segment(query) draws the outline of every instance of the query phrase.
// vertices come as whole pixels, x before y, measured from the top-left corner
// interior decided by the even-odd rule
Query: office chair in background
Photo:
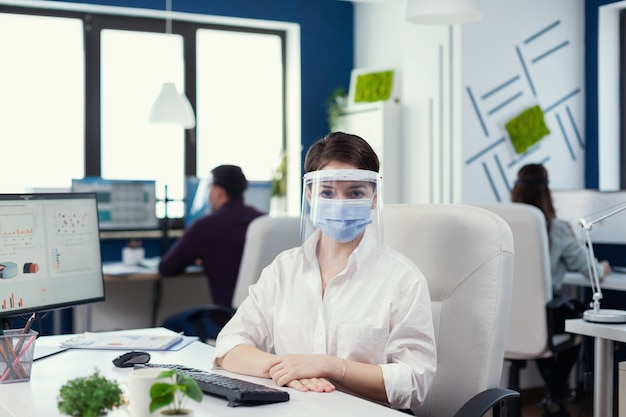
[[[496,416],[505,409],[505,400],[520,395],[514,390],[499,388],[507,333],[512,292],[514,252],[512,230],[500,217],[491,212],[473,206],[436,204],[425,205],[401,204],[387,204],[384,209],[384,239],[388,245],[411,259],[424,274],[428,282],[432,302],[434,326],[437,343],[438,365],[433,384],[424,404],[412,412],[421,417],[449,417],[482,416],[491,409]]]
[[[253,220],[248,227],[232,304],[231,308],[213,304],[205,305],[187,318],[194,325],[201,341],[210,341],[216,338],[218,332],[232,316],[248,294],[248,287],[257,282],[263,268],[271,263],[280,252],[301,245],[300,230],[300,217],[279,216],[275,217],[264,215]]]
[[[563,327],[558,327],[559,315],[570,313],[576,315],[576,310],[582,307],[578,301],[564,296],[553,298],[549,249],[546,223],[543,213],[537,208],[531,205],[518,203],[478,205],[504,218],[512,229],[515,247],[515,260],[513,290],[509,328],[504,357],[510,364],[509,368],[508,387],[520,392],[520,370],[526,367],[528,360],[543,360],[542,366],[539,368],[546,385],[552,384],[556,387],[566,388],[569,375],[559,375],[558,369],[559,354],[581,343],[582,339],[575,335],[566,333]],[[519,417],[521,413],[521,401],[516,399],[516,404],[511,410],[511,417]],[[544,375],[545,371],[549,374],[548,381]]]

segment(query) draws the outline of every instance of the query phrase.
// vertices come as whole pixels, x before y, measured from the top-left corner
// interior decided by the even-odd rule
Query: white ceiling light
[[[474,22],[480,20],[481,14],[478,0],[406,0],[406,19],[408,22],[422,24],[453,24]]]
[[[159,95],[154,103],[150,112],[149,119],[149,123],[160,123],[181,125],[183,128],[188,129],[195,127],[195,116],[191,105],[187,97],[183,94],[179,94],[174,83],[170,82],[164,82]],[[171,34],[171,0],[166,0],[166,7],[167,11],[166,22],[166,33]]]
[[[182,95],[177,92],[175,84],[170,82],[164,82],[160,93],[152,107],[149,118],[149,123],[164,123],[181,125],[186,129],[195,127],[195,118],[191,104],[185,95]]]

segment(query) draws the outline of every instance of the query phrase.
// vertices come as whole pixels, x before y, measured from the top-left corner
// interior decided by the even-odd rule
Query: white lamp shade
[[[481,14],[478,0],[406,0],[406,19],[408,22],[422,24],[453,24],[474,22],[480,20]]]
[[[163,85],[160,93],[152,107],[149,117],[149,123],[163,123],[181,125],[184,129],[189,129],[195,127],[195,117],[190,103],[186,96],[177,93],[175,84],[166,82]]]

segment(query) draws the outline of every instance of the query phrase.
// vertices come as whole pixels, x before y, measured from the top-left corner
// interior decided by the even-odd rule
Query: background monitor
[[[208,199],[209,187],[211,183],[211,179],[207,178],[200,178],[192,176],[187,176],[185,183],[185,227],[187,227],[197,219],[210,213],[211,209]],[[247,205],[250,205],[265,213],[269,213],[272,188],[271,181],[248,181],[248,187],[244,194],[244,200]]]
[[[59,194],[0,194],[0,319],[6,319],[28,313],[50,310],[104,300],[104,285],[101,258],[96,193],[63,193]]]
[[[152,180],[110,180],[97,177],[85,177],[84,179],[72,179],[72,192],[93,192],[97,194],[99,223],[102,230],[130,230],[157,229],[159,225],[156,213],[156,182]]]
[[[617,191],[611,192],[586,189],[575,190],[552,191],[553,202],[557,217],[569,222],[577,235],[583,238],[581,226],[579,220],[584,217],[587,222],[598,218],[626,204],[626,191]],[[593,225],[590,231],[591,240],[595,243],[614,244],[626,245],[626,210]]]

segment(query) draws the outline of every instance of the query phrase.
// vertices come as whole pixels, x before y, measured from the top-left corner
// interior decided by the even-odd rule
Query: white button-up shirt
[[[367,233],[351,255],[346,268],[329,282],[322,300],[321,277],[315,251],[320,235],[315,235],[301,247],[282,252],[263,272],[258,282],[250,288],[248,297],[241,305],[233,318],[218,335],[215,357],[220,358],[237,345],[244,344],[252,345],[264,351],[278,354],[327,354],[359,362],[379,365],[382,369],[387,397],[392,407],[401,409],[418,407],[423,401],[431,385],[436,368],[436,352],[430,299],[426,280],[421,272],[410,260],[391,248],[380,249],[372,235]]]

